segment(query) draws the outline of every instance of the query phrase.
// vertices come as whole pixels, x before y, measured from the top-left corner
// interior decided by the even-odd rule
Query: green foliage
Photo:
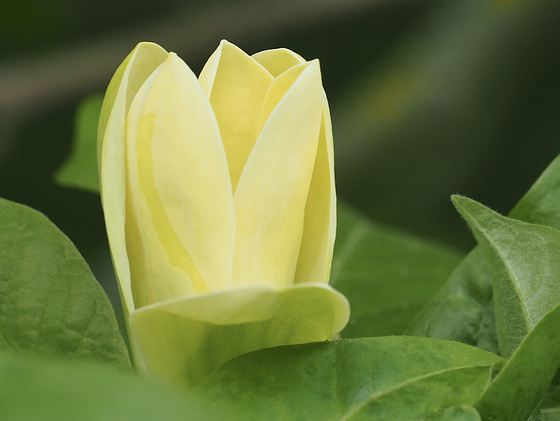
[[[494,352],[499,352],[495,333],[490,268],[481,250],[476,248],[461,263],[451,275],[446,283],[424,308],[407,330],[407,334],[427,336],[454,340],[478,346]],[[560,229],[560,157],[557,157],[514,208],[509,216],[531,223],[535,223]]]
[[[499,420],[526,419],[540,400],[560,364],[560,349],[555,342],[560,335],[560,289],[557,282],[560,277],[560,232],[546,226],[531,224],[503,217],[472,200],[456,196],[453,200],[455,205],[468,222],[488,258],[493,274],[493,285],[497,332],[502,353],[510,359],[504,368],[494,380],[477,405],[478,409],[486,419]]]
[[[24,359],[8,355],[0,354],[0,420],[49,421],[114,421],[133,420],[137,421],[203,419],[203,413],[186,404],[182,395],[176,391],[153,382],[138,379],[131,373],[102,364],[82,365],[59,360],[28,358]],[[189,418],[185,418],[185,414],[189,414]]]
[[[103,95],[96,94],[84,99],[80,104],[76,113],[73,144],[72,150],[64,164],[60,167],[55,175],[55,180],[62,185],[70,187],[78,188],[93,192],[99,192],[99,180],[97,166],[97,125],[103,99]]]
[[[191,394],[191,398],[207,404],[209,413],[219,419],[220,414],[227,414],[230,420],[260,419],[345,420],[479,420],[478,413],[472,408],[491,379],[492,370],[502,363],[502,359],[495,355],[460,343],[424,338],[395,336],[337,341],[271,349],[245,355],[227,363],[197,386]]]
[[[63,356],[72,359],[109,361],[122,366],[129,366],[128,352],[121,336],[111,305],[83,259],[68,238],[63,234],[43,215],[27,207],[0,198],[0,351],[21,355],[36,354]]]
[[[344,204],[340,204],[338,210],[338,227],[330,281],[331,285],[343,293],[349,299],[352,311],[350,322],[342,333],[342,337],[349,338],[401,334],[422,307],[442,285],[460,260],[460,256],[448,248],[377,225]]]

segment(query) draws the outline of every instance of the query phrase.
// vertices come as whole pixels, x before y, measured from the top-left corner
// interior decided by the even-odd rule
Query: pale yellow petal
[[[141,273],[132,280],[136,298],[143,300],[144,305],[156,302],[152,297],[161,298],[162,291],[171,291],[164,299],[221,288],[229,288],[231,281],[235,219],[232,193],[225,155],[220,139],[217,123],[209,103],[196,78],[187,65],[174,54],[170,54],[151,86],[147,86],[145,100],[138,110],[136,137],[130,137],[130,155],[128,159],[131,174],[137,173],[137,185],[131,184],[131,195],[136,201],[130,207],[138,213],[138,239],[128,247],[145,247],[145,259],[159,266],[159,276],[145,276]],[[185,286],[183,277],[174,276],[174,270],[166,268],[166,264],[185,273],[190,280]],[[152,227],[157,238],[146,239],[145,231]],[[165,252],[163,256],[159,253],[161,247]]]
[[[232,185],[235,191],[241,173],[256,140],[259,121],[261,110],[267,90],[273,79],[269,72],[257,62],[237,47],[223,40],[216,51],[212,56],[202,71],[199,80],[209,98],[217,119],[227,158]]]
[[[296,53],[286,48],[281,48],[277,49],[272,49],[259,52],[252,55],[252,57],[270,72],[274,78],[282,73],[292,67],[306,62],[306,60]]]
[[[279,290],[263,286],[258,286],[220,291],[186,297],[143,308],[131,315],[131,341],[134,349],[138,350],[136,364],[151,376],[187,389],[192,387],[226,361],[245,353],[265,348],[318,341],[330,340],[343,329],[349,318],[349,304],[345,297],[325,284],[300,284],[296,287]]]
[[[333,140],[331,122],[326,96],[324,95],[324,104],[318,148],[308,197],[305,210],[304,228],[300,252],[295,277],[295,283],[308,282],[328,282],[330,272],[336,229],[336,199],[334,173]]]
[[[284,97],[288,91],[307,66],[306,64],[300,64],[284,72],[272,82],[268,90],[263,105],[259,121],[258,132],[259,136],[271,114],[278,104]]]
[[[234,257],[233,286],[262,284],[284,287],[293,283],[303,230],[304,212],[317,150],[323,106],[323,97],[318,60],[309,63],[274,109],[263,128],[252,153],[245,167],[235,194],[235,206],[237,217],[237,230]]]
[[[125,126],[125,119],[131,102],[141,85],[148,77],[167,57],[167,52],[156,44],[148,43],[140,43],[130,54],[118,69],[110,83],[106,93],[99,122],[98,137],[98,164],[100,175],[101,196],[111,252],[122,298],[125,317],[134,309],[125,239]]]
[[[127,186],[126,191],[126,221],[125,228],[127,252],[130,267],[131,287],[135,305],[137,309],[153,303],[193,293],[192,282],[185,271],[172,265],[167,249],[178,243],[175,236],[175,244],[162,243],[160,239],[160,232],[169,233],[169,227],[161,222],[162,216],[151,214],[161,210],[161,202],[149,203],[142,188],[148,191],[150,178],[153,178],[153,163],[145,153],[146,146],[151,140],[154,129],[155,117],[143,115],[143,109],[151,88],[163,69],[162,64],[148,79],[139,91],[133,101],[127,119],[126,158]]]

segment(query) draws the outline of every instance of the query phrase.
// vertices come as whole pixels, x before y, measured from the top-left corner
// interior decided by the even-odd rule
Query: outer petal
[[[199,79],[202,86],[209,98],[219,124],[223,144],[226,152],[233,189],[237,186],[240,175],[257,138],[257,131],[262,105],[269,86],[273,79],[269,72],[253,59],[237,47],[223,40],[214,54],[210,58],[202,71]]]
[[[336,201],[334,172],[333,143],[331,121],[326,95],[324,95],[324,106],[319,143],[309,195],[306,206],[303,239],[294,282],[328,282],[336,229]],[[275,77],[305,61],[301,56],[287,49],[283,48],[263,51],[251,56],[262,65]],[[264,109],[261,118],[261,128],[271,112]]]
[[[252,57],[271,73],[273,77],[277,77],[282,73],[292,67],[306,62],[307,61],[291,50],[283,48],[272,49],[259,52],[252,55]]]
[[[141,352],[145,370],[151,375],[184,387],[190,388],[226,361],[244,353],[269,347],[318,341],[329,340],[345,326],[349,317],[348,301],[339,293],[325,285],[301,284],[299,286],[280,291],[264,286],[260,286],[213,292],[170,301],[141,309],[131,315],[130,322],[133,342]]]
[[[295,283],[304,282],[322,282],[327,283],[329,279],[334,244],[336,232],[336,194],[335,189],[333,139],[330,114],[326,97],[323,93],[324,104],[318,148],[308,197],[305,210],[304,228],[300,252],[298,260],[295,278]]]
[[[139,88],[148,77],[167,57],[167,52],[156,44],[148,43],[140,43],[130,54],[117,70],[108,87],[101,113],[98,132],[98,165],[100,176],[101,195],[110,247],[123,303],[125,318],[134,309],[125,239],[125,186],[126,182],[125,167],[125,118],[131,102]]]
[[[323,104],[323,95],[318,61],[309,62],[275,108],[264,126],[253,151],[245,167],[235,194],[235,205],[237,217],[237,229],[234,258],[233,286],[262,284],[281,287],[293,284],[303,229],[304,211],[317,150]],[[274,81],[282,84],[282,77],[292,77],[288,71]]]
[[[231,280],[235,223],[233,200],[226,159],[220,139],[217,123],[209,103],[196,78],[187,65],[174,54],[170,54],[165,63],[145,84],[137,95],[129,113],[127,140],[127,163],[129,176],[127,210],[127,247],[131,264],[134,299],[137,307],[188,294],[229,287]]]

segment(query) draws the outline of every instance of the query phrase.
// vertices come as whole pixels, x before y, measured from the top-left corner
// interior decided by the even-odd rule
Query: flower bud
[[[268,50],[250,56],[224,40],[204,67],[198,79],[181,59],[152,43],[140,43],[119,67],[108,87],[99,123],[99,161],[101,192],[109,241],[137,365],[151,374],[190,387],[225,361],[243,353],[267,347],[330,339],[345,326],[350,311],[346,299],[328,286],[335,232],[336,210],[331,122],[317,59],[309,62],[287,49]]]

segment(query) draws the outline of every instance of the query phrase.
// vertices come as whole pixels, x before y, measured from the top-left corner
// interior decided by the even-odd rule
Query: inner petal
[[[242,171],[256,141],[261,111],[268,88],[273,79],[272,75],[260,64],[237,47],[223,40],[217,50],[209,60],[200,74],[199,80],[209,99],[217,119],[223,144],[227,158],[233,191],[235,191]]]
[[[307,61],[291,50],[284,48],[277,49],[272,49],[259,52],[252,55],[252,57],[270,72],[272,76],[277,77],[285,71],[292,67],[306,62]]]

